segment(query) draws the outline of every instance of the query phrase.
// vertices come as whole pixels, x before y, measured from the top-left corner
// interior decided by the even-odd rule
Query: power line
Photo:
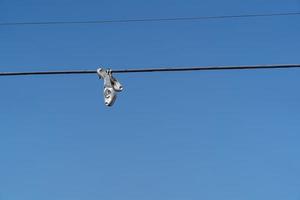
[[[206,71],[229,70],[251,70],[274,69],[281,69],[300,68],[300,64],[281,64],[279,65],[255,65],[233,66],[216,66],[182,67],[166,67],[158,68],[128,69],[122,69],[112,70],[110,71],[114,74],[123,73],[138,73],[161,72],[173,72],[196,71]],[[61,71],[42,71],[20,72],[0,72],[0,76],[24,76],[45,75],[59,75],[82,74],[96,74],[98,70],[63,70]]]
[[[282,65],[260,65],[238,66],[217,66],[195,67],[172,67],[154,68],[132,69],[107,70],[100,68],[96,70],[75,70],[53,71],[42,71],[20,72],[0,72],[0,76],[25,76],[42,75],[46,75],[81,74],[98,74],[99,78],[104,80],[104,88],[103,92],[104,102],[106,106],[112,106],[117,98],[117,93],[122,92],[123,88],[122,84],[115,78],[114,78],[112,74],[117,73],[138,73],[161,72],[173,72],[194,71],[198,71],[221,70],[241,70],[276,69],[300,68],[300,64],[286,64]]]
[[[284,64],[282,65],[259,65],[239,66],[214,66],[194,67],[170,67],[158,68],[138,69],[130,69],[118,70],[114,70],[111,72],[116,73],[137,73],[156,72],[174,72],[193,71],[202,71],[221,70],[249,70],[268,69],[279,69],[296,68],[300,68],[300,64]]]
[[[64,71],[41,71],[23,72],[0,72],[0,76],[26,76],[43,75],[59,75],[82,74],[94,74],[98,72],[95,70],[66,70]]]
[[[79,21],[52,21],[30,22],[0,22],[0,26],[8,26],[39,25],[62,25],[83,24],[96,24],[117,23],[124,23],[145,22],[158,22],[179,21],[195,21],[204,20],[223,19],[244,18],[266,17],[283,16],[295,16],[300,15],[300,12],[285,12],[285,13],[253,14],[230,15],[214,16],[209,16],[189,17],[185,17],[163,18],[149,18],[131,19],[101,20]]]

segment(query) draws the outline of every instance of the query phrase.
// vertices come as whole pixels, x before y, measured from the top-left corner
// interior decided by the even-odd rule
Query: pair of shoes
[[[97,74],[100,76],[98,77],[104,80],[104,93],[103,91],[104,97],[104,101],[106,106],[112,106],[114,103],[117,97],[117,92],[121,92],[123,89],[123,88],[120,82],[113,77],[112,74],[111,70],[106,70],[102,68],[100,68],[97,70]]]

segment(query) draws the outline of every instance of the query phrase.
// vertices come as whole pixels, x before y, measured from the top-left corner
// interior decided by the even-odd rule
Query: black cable
[[[133,69],[127,69],[111,70],[111,72],[115,74],[120,73],[139,73],[160,72],[173,72],[194,71],[200,71],[221,70],[249,70],[270,69],[281,69],[300,68],[300,64],[283,64],[279,65],[259,65],[237,66],[219,66],[187,67],[173,67],[155,68]],[[0,72],[0,76],[20,76],[41,75],[57,75],[78,74],[93,74],[97,73],[97,70],[67,70],[63,71],[43,71],[21,72]]]
[[[296,68],[300,68],[300,64],[285,64],[281,65],[259,65],[239,66],[216,66],[196,67],[175,67],[177,68],[171,67],[158,68],[138,69],[132,69],[116,70],[112,70],[113,73],[135,73],[144,72],[142,73],[149,72],[171,72],[190,71],[201,71],[220,70],[243,70],[272,69],[279,69]]]
[[[0,72],[0,76],[23,76],[40,75],[59,75],[76,74],[94,74],[98,72],[95,70],[69,70],[67,71],[41,71],[23,72]]]
[[[285,13],[281,13],[259,14],[248,14],[234,15],[212,16],[189,17],[185,17],[163,18],[154,18],[132,19],[126,19],[106,20],[102,20],[80,21],[52,21],[30,22],[0,22],[0,26],[9,26],[28,25],[65,25],[70,24],[68,25],[75,24],[95,24],[116,23],[122,23],[143,22],[157,22],[178,21],[194,21],[199,20],[220,19],[242,18],[264,17],[281,16],[293,16],[300,15],[300,12],[289,12]]]

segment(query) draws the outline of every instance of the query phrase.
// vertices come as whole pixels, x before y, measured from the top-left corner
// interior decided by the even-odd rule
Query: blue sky
[[[263,70],[259,71],[229,71],[184,73],[122,74],[116,75],[125,87],[113,108],[107,108],[103,105],[102,82],[94,75],[31,77],[1,77],[0,82],[1,93],[0,116],[0,200],[28,199],[33,200],[69,200],[95,199],[162,200],[200,199],[213,200],[225,199],[236,200],[271,199],[276,200],[300,198],[299,146],[300,116],[299,70]],[[300,17],[284,17],[186,22],[115,24],[92,25],[0,27],[0,71],[60,70],[65,69],[95,69],[99,66],[109,67],[113,69],[170,66],[237,65],[287,63],[299,63],[300,36]],[[86,1],[70,0],[0,0],[0,22],[29,21],[47,21],[177,17],[285,12],[300,11],[300,0],[275,0],[269,1],[247,0],[242,1],[230,0],[139,1],[135,0]]]

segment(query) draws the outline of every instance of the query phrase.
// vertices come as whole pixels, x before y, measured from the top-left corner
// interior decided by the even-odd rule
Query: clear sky
[[[278,200],[300,200],[300,91],[300,70],[290,70],[234,71],[138,74],[120,74],[116,76],[126,87],[113,108],[106,108],[103,104],[102,90],[103,84],[96,75],[25,77],[0,77],[1,98],[0,103],[0,200],[84,200],[120,200],[218,200],[222,199],[239,200],[267,199]],[[142,23],[121,24],[0,27],[0,71],[60,70],[65,69],[95,69],[99,66],[109,67],[113,69],[170,66],[234,65],[300,63],[300,17],[283,17],[200,21],[196,22]],[[285,12],[300,11],[300,0],[225,0],[153,0],[149,1],[123,0],[0,0],[0,22],[29,21],[52,21],[176,17]]]

